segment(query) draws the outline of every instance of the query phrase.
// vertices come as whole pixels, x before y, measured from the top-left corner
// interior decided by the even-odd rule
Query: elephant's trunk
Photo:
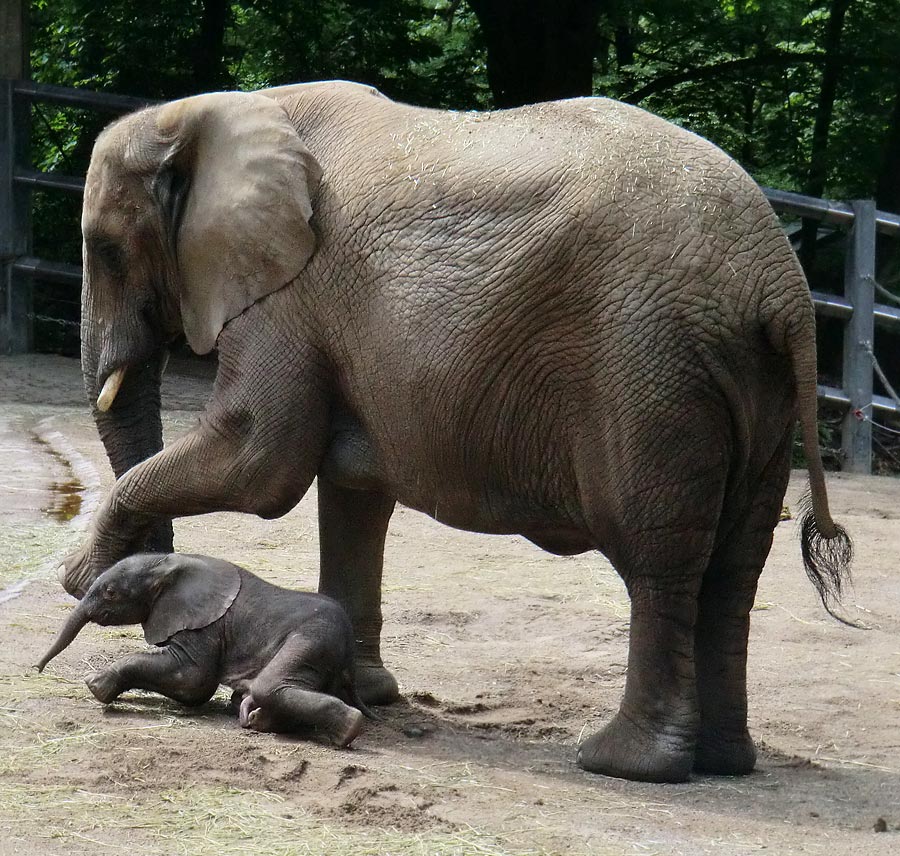
[[[113,470],[117,478],[137,464],[161,450],[163,446],[160,401],[161,376],[165,360],[165,349],[149,341],[149,331],[138,327],[135,321],[116,324],[114,336],[104,335],[87,288],[82,309],[82,368],[85,388],[96,424]],[[172,552],[172,525],[167,521],[152,529],[143,545],[134,545],[151,551]],[[133,325],[137,329],[130,338],[127,332]]]
[[[84,599],[74,609],[51,647],[36,665],[39,672],[43,671],[48,662],[54,658],[71,644],[84,626],[90,619],[88,614],[89,610]]]

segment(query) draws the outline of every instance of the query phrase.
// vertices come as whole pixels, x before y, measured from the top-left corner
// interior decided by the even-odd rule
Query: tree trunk
[[[900,80],[898,80],[896,94],[884,146],[881,167],[876,190],[877,208],[896,213],[900,213]]]
[[[633,13],[629,3],[625,0],[608,0],[604,5],[606,9],[606,16],[613,30],[616,61],[619,70],[634,63],[635,57],[635,36],[633,26]]]
[[[500,108],[514,107],[529,103],[588,95],[592,92],[593,61],[597,42],[596,33],[602,0],[469,0],[469,4],[477,16],[487,44],[488,77],[496,106]]]
[[[828,165],[828,138],[842,65],[840,54],[845,17],[853,0],[832,0],[830,15],[825,34],[824,47],[825,55],[819,100],[817,106],[812,140],[809,170],[805,190],[808,195],[815,197],[823,196],[826,184]],[[815,243],[818,224],[812,220],[804,220],[801,234],[801,261],[806,269],[810,271],[815,259]]]
[[[876,190],[877,209],[900,214],[900,81],[898,81],[894,102],[883,150],[882,160]],[[900,281],[900,238],[879,235],[878,239],[877,258],[878,263],[877,278],[897,292]]]
[[[200,26],[193,52],[193,79],[191,83],[194,92],[207,92],[220,90],[228,84],[229,77],[224,55],[224,37],[230,14],[231,4],[225,0],[203,0]]]
[[[755,149],[754,145],[755,137],[756,101],[756,89],[753,84],[747,83],[742,88],[741,97],[742,101],[743,135],[743,140],[741,148],[741,164],[746,169],[751,170],[755,160]]]

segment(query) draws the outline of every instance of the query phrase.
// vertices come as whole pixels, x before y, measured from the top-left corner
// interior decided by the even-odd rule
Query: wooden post
[[[0,140],[0,353],[16,353],[32,350],[32,299],[30,279],[16,275],[12,265],[17,257],[28,255],[31,241],[30,195],[26,187],[16,185],[14,178],[16,167],[28,153],[30,109],[28,105],[14,96],[14,82],[27,78],[29,72],[27,26],[28,3],[24,0],[0,0]]]
[[[844,456],[844,468],[850,472],[870,474],[871,468],[873,382],[874,298],[876,232],[876,208],[873,200],[859,200],[852,203],[855,216],[852,230],[848,236],[848,248],[845,267],[845,296],[854,308],[844,330],[843,387],[850,400],[850,406],[844,418],[842,434],[842,448]]]

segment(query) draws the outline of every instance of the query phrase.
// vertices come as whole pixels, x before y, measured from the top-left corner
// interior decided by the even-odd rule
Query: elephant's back
[[[351,252],[348,264],[382,268],[393,276],[399,262],[415,276],[421,267],[446,259],[441,274],[467,276],[466,267],[483,269],[498,247],[533,271],[532,258],[554,279],[567,278],[564,268],[588,258],[594,268],[617,272],[617,258],[640,247],[639,272],[645,281],[687,263],[691,272],[723,264],[728,255],[742,253],[753,241],[753,234],[773,235],[779,230],[775,216],[758,187],[738,164],[707,140],[639,108],[606,98],[578,98],[492,112],[432,110],[395,102],[357,84],[311,84],[303,99],[319,92],[315,107],[293,100],[293,119],[324,169],[316,216],[325,241],[334,239]],[[568,277],[580,291],[585,284],[577,277]],[[547,252],[549,238],[562,255]],[[468,263],[456,263],[463,249]]]
[[[640,108],[607,98],[589,97],[542,103],[498,111],[453,111],[417,107],[390,100],[371,87],[339,80],[275,88],[264,92],[283,104],[298,130],[325,169],[328,186],[351,208],[361,193],[403,195],[407,204],[453,203],[465,196],[470,208],[496,199],[522,209],[558,201],[575,210],[592,204],[660,208],[676,198],[694,198],[708,210],[702,201],[726,185],[735,193],[755,186],[729,156],[706,140]]]
[[[346,615],[338,603],[331,598],[315,592],[295,590],[276,585],[242,568],[240,595],[233,609],[235,620],[252,622],[256,620],[263,620],[271,627],[283,627],[285,633],[290,633],[298,625],[321,619],[343,627]]]
[[[242,568],[240,595],[224,618],[225,645],[222,682],[230,686],[250,681],[270,662],[291,636],[303,636],[316,650],[316,667],[324,674],[337,676],[352,659],[352,629],[345,610],[333,599],[317,593],[292,590],[274,585]]]

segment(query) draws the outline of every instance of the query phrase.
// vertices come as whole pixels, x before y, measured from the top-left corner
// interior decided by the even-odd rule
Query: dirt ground
[[[0,358],[0,852],[10,854],[331,854],[742,854],[762,850],[783,854],[896,854],[900,843],[900,479],[830,476],[832,510],[856,538],[855,586],[846,611],[871,629],[849,629],[826,616],[802,570],[796,522],[780,523],[754,611],[749,672],[751,729],[761,748],[757,772],[741,779],[698,777],[680,786],[647,785],[591,776],[575,766],[575,745],[613,714],[624,686],[629,609],[622,584],[602,556],[551,557],[522,539],[458,533],[401,507],[393,518],[386,551],[384,657],[397,676],[405,699],[384,711],[385,722],[369,723],[351,750],[242,730],[227,709],[225,692],[195,712],[149,694],[132,693],[105,709],[92,698],[81,680],[89,671],[144,643],[137,628],[90,628],[40,676],[31,666],[50,643],[71,605],[52,570],[76,543],[111,475],[82,398],[77,363],[60,357]],[[177,547],[232,559],[282,585],[315,588],[317,538],[314,490],[293,512],[277,522],[224,513],[176,522]],[[168,437],[190,427],[209,390],[203,372],[176,367],[164,386]],[[807,479],[796,472],[786,501],[793,509]]]

